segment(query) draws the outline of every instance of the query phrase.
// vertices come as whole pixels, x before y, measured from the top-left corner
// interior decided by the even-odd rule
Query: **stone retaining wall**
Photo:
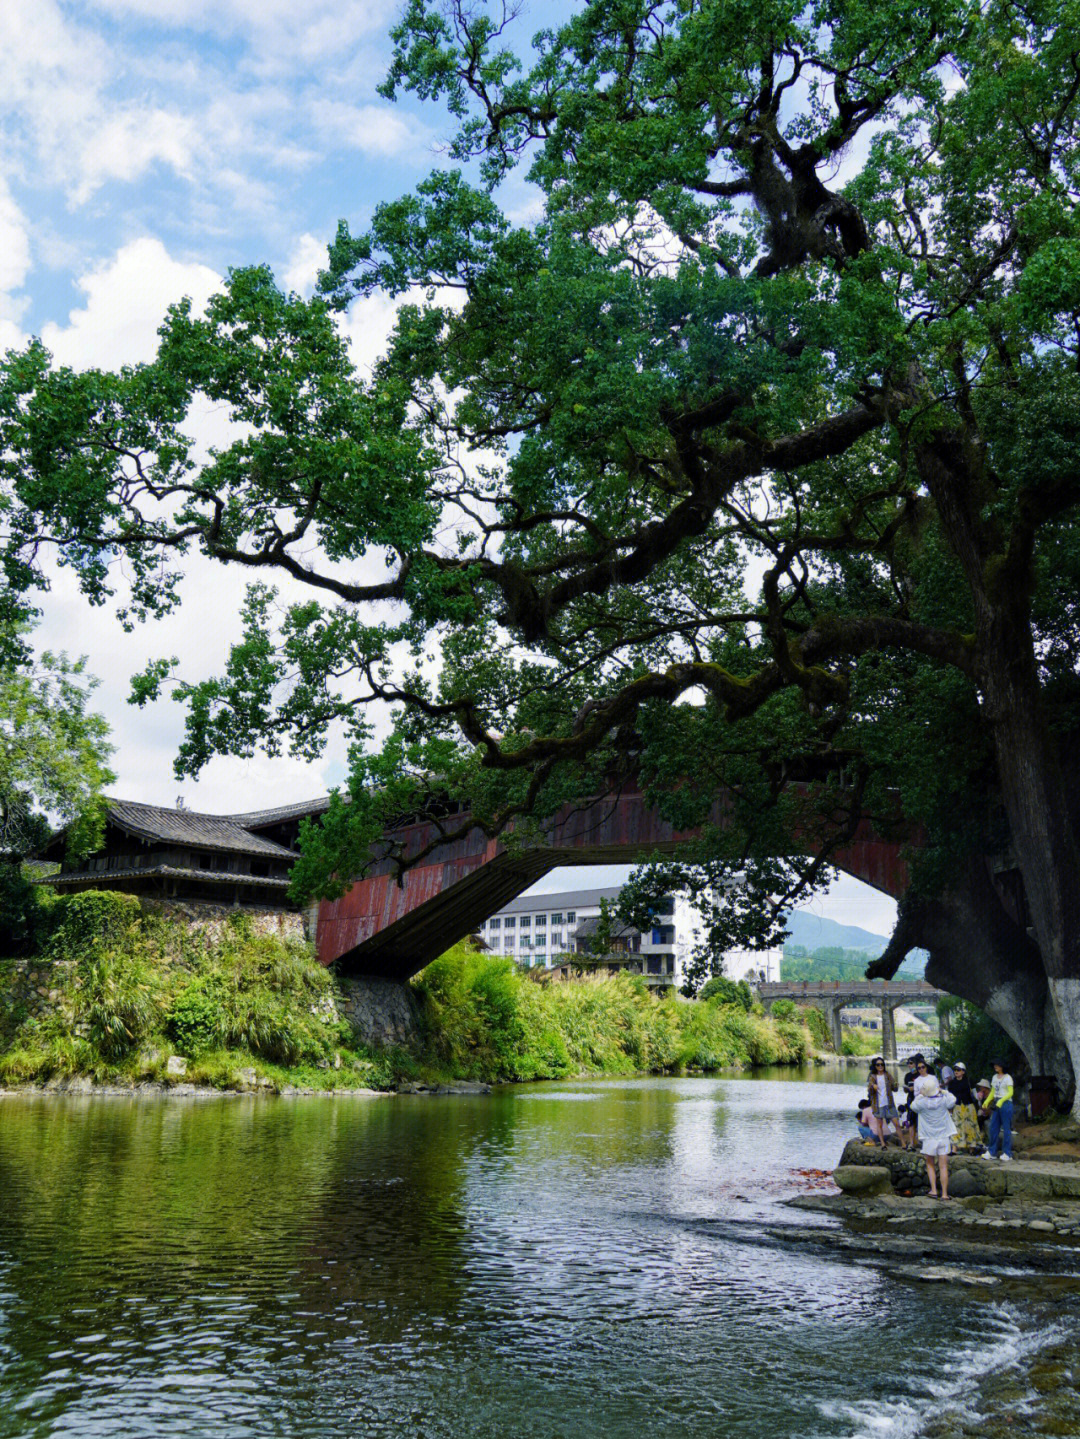
[[[242,914],[250,921],[253,933],[257,935],[272,935],[285,939],[303,940],[309,937],[306,932],[306,913],[271,908],[237,907],[196,900],[172,900],[164,901],[144,899],[142,905],[144,911],[186,925],[190,928],[206,933],[213,942],[220,939],[231,916]]]
[[[407,986],[388,979],[361,977],[339,979],[340,1000],[339,1008],[361,1043],[373,1047],[410,1045],[417,1038],[417,1022],[413,1001]]]
[[[11,961],[11,969],[6,973],[1,972],[2,998],[5,1007],[17,1013],[20,1018],[39,1019],[58,1010],[62,990],[67,989],[70,976],[76,960],[48,960],[38,957]]]

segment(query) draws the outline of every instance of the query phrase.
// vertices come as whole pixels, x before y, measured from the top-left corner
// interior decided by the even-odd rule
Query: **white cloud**
[[[317,276],[327,263],[327,243],[308,232],[298,238],[294,245],[282,277],[282,284],[287,291],[309,296],[313,291]]]
[[[340,54],[361,38],[384,30],[399,10],[398,0],[309,0],[301,6],[294,0],[98,0],[95,9],[119,18],[138,17],[162,27],[192,30],[214,36],[240,37],[247,45],[247,63],[265,73],[268,69],[291,68],[297,63]]]
[[[318,131],[336,148],[355,149],[371,157],[388,158],[419,154],[431,149],[432,133],[428,127],[406,112],[398,111],[389,104],[371,104],[357,105],[344,101],[316,100],[311,107],[313,120]]]
[[[26,179],[64,184],[80,203],[107,179],[134,180],[158,161],[175,167],[186,174],[191,152],[191,127],[178,112],[151,102],[132,102],[130,76],[121,54],[90,28],[74,21],[52,0],[9,0],[0,7],[0,49],[5,59],[4,106],[9,118],[9,166],[19,168]],[[123,94],[109,98],[108,87],[116,81],[125,82]]]
[[[77,285],[86,297],[85,307],[71,311],[66,325],[51,323],[43,327],[42,338],[59,363],[77,367],[118,367],[152,360],[157,348],[157,332],[168,306],[189,295],[197,309],[203,307],[211,295],[222,286],[221,276],[205,265],[174,260],[159,239],[145,236],[122,247],[114,258],[78,278]]]
[[[4,181],[0,177],[0,351],[22,345],[26,340],[19,323],[28,305],[29,297],[20,293],[32,266],[32,255],[28,222]]]
[[[348,342],[352,360],[363,377],[369,376],[375,364],[386,352],[388,341],[401,306],[408,302],[408,296],[392,298],[379,292],[355,301],[339,319],[339,325]]]
[[[28,223],[22,211],[14,199],[7,184],[0,178],[0,290],[6,294],[21,288],[31,268],[31,253]]]
[[[190,179],[196,142],[196,132],[193,123],[174,111],[149,107],[149,109],[129,109],[111,115],[94,128],[84,141],[77,165],[78,178],[72,191],[75,203],[82,203],[108,179],[133,182],[158,163],[168,165],[182,178]]]

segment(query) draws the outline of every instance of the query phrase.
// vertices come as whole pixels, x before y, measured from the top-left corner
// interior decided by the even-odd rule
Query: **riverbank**
[[[349,1019],[349,998],[300,940],[255,931],[243,912],[203,931],[148,911],[127,895],[87,893],[56,901],[33,960],[0,962],[0,1086],[72,1093],[105,1087],[121,1091],[358,1092],[477,1083],[513,1083],[575,1076],[702,1073],[805,1063],[824,1045],[823,1020],[817,1012],[783,1008],[769,1017],[749,1003],[687,1002],[673,994],[661,999],[628,974],[587,977],[564,984],[459,946],[431,965],[401,995],[410,1017],[407,1040],[382,1046],[360,1043]]]

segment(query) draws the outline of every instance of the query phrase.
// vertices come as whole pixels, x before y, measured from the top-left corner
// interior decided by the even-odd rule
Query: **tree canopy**
[[[102,828],[101,792],[114,777],[107,764],[111,751],[107,721],[88,706],[97,681],[86,674],[86,661],[46,651],[34,657],[25,625],[2,646],[7,659],[0,666],[0,953],[9,953],[25,941],[32,903],[31,883],[21,864],[44,844],[52,826],[66,826],[69,851],[74,855],[87,854],[100,840]]]
[[[736,865],[750,876],[749,900],[726,919],[731,934],[775,938],[756,901],[783,903],[827,874],[829,856],[865,815],[923,830],[914,882],[881,973],[924,943],[932,977],[1008,1019],[1033,1064],[1065,1072],[1080,1065],[1080,867],[1077,840],[1077,441],[1080,436],[1080,7],[1072,0],[899,0],[884,7],[865,0],[591,0],[526,50],[508,6],[409,0],[384,91],[444,103],[454,124],[448,164],[357,232],[341,224],[314,301],[280,292],[267,269],[237,270],[203,316],[183,302],[168,313],[155,362],[113,374],[56,369],[41,344],[7,358],[0,384],[7,583],[16,594],[43,582],[42,546],[57,545],[94,601],[108,597],[117,551],[129,557],[128,620],[169,609],[186,556],[195,550],[254,572],[243,631],[218,680],[179,688],[190,709],[180,768],[193,774],[213,754],[282,746],[314,755],[336,721],[354,733],[349,802],[334,806],[296,869],[300,891],[330,893],[361,869],[387,818],[406,813],[445,816],[448,792],[491,831],[633,774],[679,824],[702,823],[721,789],[731,812],[692,858],[712,884]],[[399,301],[395,330],[369,382],[357,377],[333,312],[375,291]],[[229,411],[237,438],[200,463],[188,416],[203,398]],[[368,707],[387,702],[398,715],[389,741],[373,745]],[[505,197],[525,178],[537,198],[535,219],[514,218]],[[280,607],[270,586],[276,573],[307,587],[311,597]],[[164,660],[136,682],[139,699],[156,696],[170,671]]]

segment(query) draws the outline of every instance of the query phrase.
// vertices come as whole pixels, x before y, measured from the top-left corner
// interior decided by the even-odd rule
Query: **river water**
[[[777,1204],[805,1184],[796,1169],[833,1167],[851,1128],[855,1088],[817,1075],[816,1082],[785,1077],[603,1081],[525,1086],[477,1097],[139,1099],[10,1097],[0,1100],[0,1436],[140,1436],[443,1439],[677,1439],[908,1439],[948,1405],[962,1405],[987,1365],[1010,1366],[1060,1335],[1008,1303],[897,1282],[877,1268],[753,1242],[764,1221],[794,1215]]]

